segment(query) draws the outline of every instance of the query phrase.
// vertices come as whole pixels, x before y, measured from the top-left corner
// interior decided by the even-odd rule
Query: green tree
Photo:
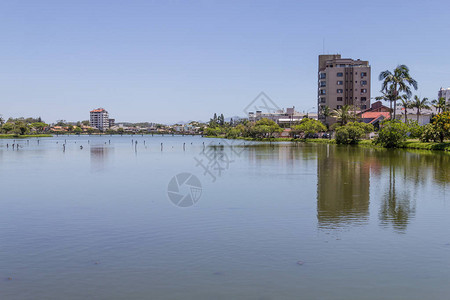
[[[350,122],[343,126],[336,128],[336,142],[339,144],[356,144],[367,134],[374,131],[374,128],[372,124],[365,123],[359,122]]]
[[[2,131],[7,134],[10,132],[14,129],[14,124],[10,122],[5,123],[2,127]]]
[[[13,133],[17,135],[24,135],[28,133],[29,131],[29,127],[25,122],[21,121],[18,121],[14,123],[13,128]]]
[[[293,131],[296,133],[302,133],[304,138],[305,138],[309,135],[316,134],[320,132],[325,132],[327,129],[325,125],[321,122],[317,120],[308,118],[304,118],[299,125],[297,125],[293,126]]]
[[[447,110],[447,106],[445,98],[441,97],[440,98],[436,100],[436,99],[431,101],[432,105],[438,110],[438,114],[442,112],[440,111],[445,112]]]
[[[403,95],[402,96],[400,99],[403,107],[405,111],[405,124],[407,121],[407,117],[408,109],[411,108],[411,102],[409,98],[410,98],[407,94]]]
[[[62,126],[62,127],[66,126],[66,121],[64,120],[57,120],[56,126]]]
[[[272,120],[266,119],[268,118],[263,118],[255,123],[252,129],[253,135],[260,138],[269,137],[273,137],[273,134],[282,132],[283,130],[277,123]]]
[[[421,110],[430,108],[428,98],[426,98],[420,99],[416,94],[414,97],[414,101],[412,101],[411,106],[412,108],[416,108],[417,110],[417,122],[419,122],[419,119]]]
[[[320,113],[324,118],[325,120],[325,125],[328,129],[329,126],[328,121],[327,122],[328,118],[332,115],[332,112],[329,106],[325,105],[326,106],[321,106]]]
[[[405,65],[399,65],[391,72],[388,70],[381,72],[379,76],[379,80],[383,81],[381,91],[390,91],[392,95],[394,103],[394,120],[396,117],[396,112],[395,108],[396,106],[396,102],[399,98],[401,93],[405,93],[406,95],[411,96],[411,85],[416,91],[418,86],[417,81],[413,79],[409,73],[409,68]]]
[[[440,138],[433,124],[431,123],[430,123],[423,126],[423,131],[421,136],[420,139],[423,142],[430,142],[430,140],[437,142],[439,139]]]
[[[436,115],[433,121],[433,126],[436,133],[441,143],[443,142],[445,138],[450,136],[450,112],[443,112],[437,115]]]
[[[388,101],[390,106],[390,112],[389,110],[391,120],[392,118],[392,106],[395,100],[399,98],[400,97],[397,97],[393,91],[393,86],[389,87],[387,87],[383,90],[381,90],[382,96],[375,97],[376,100],[381,100]]]
[[[36,130],[37,132],[41,132],[45,129],[44,128],[48,126],[48,125],[42,122],[34,122],[36,123],[32,123],[30,126]]]
[[[378,131],[378,135],[374,142],[386,148],[397,148],[401,146],[405,142],[407,138],[408,128],[406,124],[401,121],[397,120],[389,120],[382,123],[382,128]]]
[[[80,127],[76,127],[74,130],[75,133],[78,134],[82,133],[82,129]]]
[[[352,106],[348,105],[343,105],[341,108],[333,110],[332,115],[334,117],[335,117],[340,125],[344,125],[348,123],[350,121],[356,120],[356,117],[353,111],[352,110]]]
[[[410,139],[411,138],[419,138],[422,136],[424,128],[424,126],[422,126],[415,120],[408,120],[408,121],[404,123],[407,125]]]
[[[210,127],[209,126],[206,130],[206,135],[209,136],[217,136],[221,135],[221,132],[222,134],[221,128],[217,127],[212,128]]]

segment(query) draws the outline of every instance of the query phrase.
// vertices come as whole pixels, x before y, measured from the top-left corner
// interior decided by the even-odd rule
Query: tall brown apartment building
[[[332,110],[340,108],[344,105],[352,105],[355,111],[363,110],[370,107],[370,96],[371,68],[368,61],[355,60],[347,58],[341,58],[340,54],[332,55],[319,55],[318,72],[318,108],[319,120],[326,121],[321,112],[323,106],[327,106]],[[333,122],[329,118],[328,123]]]

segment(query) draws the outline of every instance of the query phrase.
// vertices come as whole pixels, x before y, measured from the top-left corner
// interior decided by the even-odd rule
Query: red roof
[[[388,112],[364,112],[361,117],[364,119],[375,119],[381,117],[379,116],[384,116],[385,120],[386,119],[390,118],[390,113]]]

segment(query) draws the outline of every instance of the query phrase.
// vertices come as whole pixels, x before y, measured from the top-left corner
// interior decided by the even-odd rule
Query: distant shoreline
[[[0,139],[17,139],[34,138],[47,137],[51,137],[54,135],[50,134],[43,134],[25,135],[24,135],[6,134],[0,134]]]

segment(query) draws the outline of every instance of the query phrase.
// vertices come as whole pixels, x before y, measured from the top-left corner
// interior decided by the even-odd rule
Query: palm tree
[[[403,95],[400,99],[402,103],[402,106],[405,110],[405,124],[407,121],[407,112],[408,108],[409,108],[413,107],[411,106],[411,102],[408,96],[407,95]]]
[[[382,96],[375,97],[376,100],[380,100],[389,101],[390,107],[390,112],[389,110],[390,115],[390,119],[392,119],[392,102],[393,104],[398,96],[395,96],[394,92],[393,91],[393,86],[389,87],[387,87],[383,90],[382,91],[381,90]]]
[[[399,99],[400,93],[404,93],[409,96],[412,94],[410,86],[412,86],[416,91],[418,86],[417,81],[412,78],[409,73],[409,68],[405,65],[399,65],[394,69],[393,73],[388,70],[381,72],[379,76],[379,80],[383,81],[382,86],[382,91],[386,91],[391,90],[393,94],[394,102],[394,120],[396,116],[396,101]]]
[[[438,113],[440,113],[442,109],[442,112],[445,112],[447,109],[446,99],[443,97],[440,98],[436,100],[432,100],[432,102],[431,102],[436,109],[437,107]]]
[[[428,98],[425,98],[421,99],[416,95],[414,96],[414,100],[411,104],[411,107],[417,109],[417,122],[419,122],[420,111],[423,109],[428,109],[430,108]]]
[[[331,114],[332,116],[336,118],[341,125],[344,125],[348,123],[348,122],[356,119],[355,115],[352,111],[352,106],[348,105],[343,105],[341,108],[333,110],[333,111]]]
[[[332,114],[332,112],[329,106],[325,105],[326,106],[321,106],[320,114],[325,118],[325,124],[327,127],[328,129],[328,125],[327,118],[331,116]]]
[[[4,120],[1,114],[0,117],[0,126],[2,126],[4,124]]]

